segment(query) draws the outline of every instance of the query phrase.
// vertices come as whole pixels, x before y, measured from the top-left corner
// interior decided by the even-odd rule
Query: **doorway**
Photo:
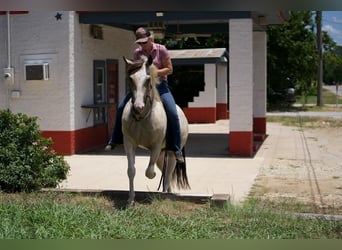
[[[109,139],[112,133],[115,123],[115,119],[119,102],[118,99],[118,60],[110,59],[109,58],[106,62],[107,74],[107,122],[108,126],[107,129],[108,135],[108,139]]]

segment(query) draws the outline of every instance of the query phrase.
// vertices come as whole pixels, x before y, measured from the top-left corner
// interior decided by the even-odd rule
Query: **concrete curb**
[[[154,199],[162,199],[160,200],[168,199],[178,201],[185,201],[200,204],[210,203],[211,206],[223,207],[226,203],[230,201],[230,196],[227,194],[215,194],[211,195],[205,194],[193,194],[171,193],[136,191],[136,196],[135,198],[136,202],[143,203],[149,202]],[[87,196],[95,196],[97,195],[106,197],[112,200],[127,200],[128,198],[129,192],[124,190],[112,190],[90,189],[44,189],[41,191],[47,192],[68,193],[79,194]]]

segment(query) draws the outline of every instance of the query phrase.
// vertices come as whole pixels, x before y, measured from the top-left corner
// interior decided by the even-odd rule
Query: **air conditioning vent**
[[[34,80],[49,80],[49,64],[47,63],[44,63],[40,64],[25,64],[25,78],[27,81]]]

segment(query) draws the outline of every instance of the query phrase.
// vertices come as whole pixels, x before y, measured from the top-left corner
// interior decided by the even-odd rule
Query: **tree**
[[[318,55],[316,46],[316,42],[314,30],[314,23],[312,17],[312,13],[309,11],[303,11],[299,12],[292,12],[289,18],[283,25],[269,26],[267,33],[268,33],[268,86],[275,91],[282,91],[287,88],[288,83],[286,79],[288,78],[305,92],[311,85],[317,75],[317,63]]]
[[[341,46],[337,46],[336,44],[326,32],[324,32],[323,35],[323,51],[324,49],[323,58],[323,82],[326,84],[332,84],[335,82],[341,82],[342,80],[342,48]]]
[[[322,11],[316,11],[316,17],[317,37],[317,43],[318,57],[318,61],[317,80],[317,106],[321,106],[323,105],[322,100],[322,92],[323,72],[323,60],[322,31]]]

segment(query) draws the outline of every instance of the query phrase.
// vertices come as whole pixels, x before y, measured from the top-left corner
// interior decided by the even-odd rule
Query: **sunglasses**
[[[137,43],[140,45],[144,45],[147,44],[147,40],[146,42],[141,42]]]

